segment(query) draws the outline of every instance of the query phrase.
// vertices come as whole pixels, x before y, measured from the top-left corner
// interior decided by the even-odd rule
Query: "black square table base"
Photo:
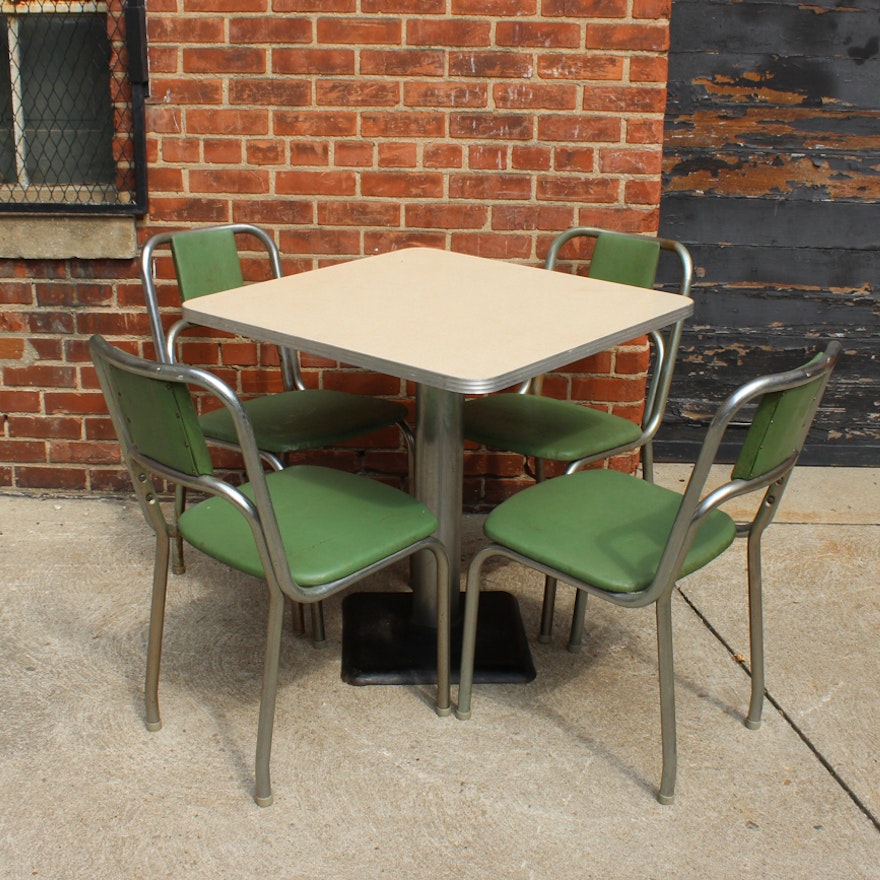
[[[342,680],[353,685],[426,684],[436,683],[436,629],[412,623],[412,592],[358,593],[348,595],[342,602],[343,633],[342,638]],[[506,591],[480,592],[474,675],[475,683],[527,683],[536,677],[516,597]],[[452,682],[458,683],[461,651],[462,622],[460,613],[453,617],[451,647]],[[463,608],[463,594],[458,607]]]

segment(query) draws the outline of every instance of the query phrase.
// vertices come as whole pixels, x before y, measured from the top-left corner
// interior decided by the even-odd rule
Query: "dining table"
[[[452,620],[459,618],[463,484],[463,407],[466,396],[491,394],[685,319],[693,313],[693,300],[675,293],[639,288],[503,260],[417,246],[376,254],[192,299],[183,304],[184,318],[191,323],[298,350],[412,382],[415,388],[414,494],[438,517],[437,535],[450,553]],[[437,626],[436,570],[428,553],[414,557],[407,591],[353,593],[342,602],[342,678],[355,685],[430,682],[436,673],[431,629]],[[482,595],[474,681],[529,681],[535,674],[515,597],[498,590]]]

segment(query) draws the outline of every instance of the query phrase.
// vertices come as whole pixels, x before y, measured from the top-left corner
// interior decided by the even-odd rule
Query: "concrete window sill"
[[[14,215],[0,218],[0,258],[29,259],[130,259],[136,256],[137,250],[135,218],[127,217]]]

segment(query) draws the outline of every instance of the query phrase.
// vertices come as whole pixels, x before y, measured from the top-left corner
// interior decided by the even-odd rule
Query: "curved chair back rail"
[[[165,248],[170,248],[181,301],[242,286],[245,282],[238,252],[236,236],[248,236],[257,240],[266,253],[272,278],[282,277],[282,266],[278,249],[269,233],[259,227],[249,224],[238,223],[219,226],[156,233],[146,242],[141,252],[140,273],[156,355],[160,361],[170,363],[176,360],[173,344],[181,331],[192,325],[184,321],[176,321],[166,333],[161,317],[155,283],[155,261]]]
[[[760,726],[764,689],[764,658],[761,601],[761,536],[774,517],[841,350],[840,342],[832,341],[823,352],[798,369],[755,379],[741,387],[721,405],[711,424],[683,495],[613,470],[590,470],[536,484],[502,503],[487,518],[484,531],[492,543],[476,555],[468,571],[458,715],[466,719],[470,714],[477,601],[483,565],[492,556],[505,556],[578,589],[569,648],[580,647],[587,596],[593,595],[620,606],[642,607],[654,604],[657,621],[663,767],[658,799],[664,804],[673,800],[676,771],[676,753],[671,598],[676,581],[721,555],[739,535],[748,538],[749,619],[752,689],[746,725],[752,729]],[[754,412],[729,480],[710,492],[705,485],[726,431],[754,403]],[[737,524],[720,508],[732,498],[763,490],[764,496],[751,522]]]
[[[400,402],[334,390],[308,389],[303,378],[298,352],[293,348],[279,347],[283,392],[253,398],[244,403],[262,458],[272,468],[279,471],[294,453],[340,444],[392,426],[400,429],[412,463],[413,437],[407,421],[407,407]],[[155,264],[160,255],[170,250],[181,301],[243,286],[245,282],[238,242],[264,253],[268,265],[264,274],[274,279],[282,276],[282,265],[278,249],[269,232],[251,224],[237,223],[178,231],[161,232],[151,237],[143,247],[140,266],[141,278],[156,356],[162,363],[175,364],[181,333],[194,325],[180,318],[165,331],[155,281]],[[213,444],[237,450],[237,429],[227,410],[222,408],[201,415],[201,429]],[[319,605],[313,608],[315,641],[323,641],[323,624]],[[182,545],[177,541],[174,550],[174,571],[183,571]],[[182,515],[186,496],[182,490],[178,499],[178,515]]]
[[[149,729],[159,728],[158,683],[171,539],[180,535],[199,550],[240,571],[264,579],[270,595],[255,767],[257,803],[267,805],[272,801],[269,766],[284,599],[288,597],[300,603],[315,603],[372,573],[425,549],[435,556],[438,571],[437,712],[449,714],[449,619],[448,560],[444,546],[433,536],[438,524],[433,514],[412,497],[383,483],[337,470],[307,465],[265,473],[246,407],[222,381],[206,371],[182,365],[146,361],[116,349],[98,335],[89,340],[91,354],[139,503],[157,537],[146,678],[146,722]],[[209,394],[224,408],[234,426],[248,482],[238,487],[216,475],[190,392],[192,386]],[[169,522],[164,514],[152,479],[158,477],[209,496]]]
[[[154,279],[155,262],[163,247],[170,248],[181,301],[243,286],[245,282],[238,247],[239,240],[257,241],[265,252],[270,277],[279,278],[283,274],[279,250],[268,232],[254,225],[238,223],[180,231],[157,233],[145,243],[141,257],[141,277],[153,340],[159,360],[170,364],[177,360],[175,349],[181,333],[194,325],[182,319],[176,321],[165,332]],[[259,419],[254,420],[258,443],[265,438],[272,446],[260,448],[277,454],[318,447],[357,437],[396,423],[403,432],[407,444],[411,446],[411,432],[405,421],[406,407],[389,401],[338,392],[321,392],[322,403],[316,404],[315,389],[308,389],[302,375],[298,351],[289,347],[278,347],[285,391],[307,391],[313,398],[308,409],[320,414],[301,430],[295,440],[286,442],[282,432],[272,430]],[[212,439],[230,441],[231,426],[225,420],[222,425],[209,421]],[[279,404],[292,405],[294,397],[279,398]],[[266,395],[265,400],[278,395]]]
[[[609,412],[541,395],[544,377],[538,376],[522,384],[516,393],[496,394],[468,401],[464,409],[464,431],[469,440],[491,447],[516,452],[535,460],[534,475],[539,482],[545,478],[545,461],[564,462],[569,475],[589,464],[635,450],[641,450],[643,477],[653,480],[653,458],[652,441],[660,427],[665,412],[683,326],[681,320],[662,331],[649,332],[650,365],[641,424]],[[596,239],[588,274],[594,278],[652,289],[661,253],[669,253],[675,258],[679,273],[678,294],[689,296],[693,277],[693,263],[687,248],[678,241],[609,231],[593,227],[572,227],[553,238],[545,262],[546,270],[555,270],[562,247],[578,237]],[[551,639],[556,590],[556,582],[550,577],[546,582],[539,640],[546,643]]]
[[[534,377],[521,385],[517,393],[538,399],[518,401],[509,394],[492,395],[468,401],[465,410],[465,434],[469,440],[535,458],[538,477],[542,477],[543,461],[565,461],[569,474],[592,462],[635,449],[643,449],[643,471],[650,480],[653,462],[650,443],[660,425],[667,401],[682,330],[682,322],[677,322],[665,331],[651,331],[649,338],[652,347],[650,375],[641,424],[565,401],[550,400],[541,396],[543,377]],[[592,227],[574,227],[558,235],[552,243],[545,261],[545,268],[554,271],[561,248],[576,237],[593,237],[596,241],[589,273],[591,277],[647,288],[653,288],[660,252],[671,252],[680,266],[678,293],[689,296],[693,275],[692,260],[686,247],[678,241],[607,231]]]

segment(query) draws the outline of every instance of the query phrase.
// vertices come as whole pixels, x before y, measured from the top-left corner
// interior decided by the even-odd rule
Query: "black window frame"
[[[8,22],[16,18],[15,36],[0,48],[0,65],[6,65],[5,82],[0,82],[0,136],[7,140],[5,161],[0,160],[0,171],[7,179],[0,179],[0,215],[20,213],[142,215],[147,211],[146,141],[144,111],[149,88],[146,43],[145,0],[4,0],[0,38],[7,39]],[[22,28],[21,22],[33,15],[66,17],[56,24],[42,18],[43,32],[90,33],[93,38],[91,57],[77,59],[82,68],[71,72],[71,83],[89,85],[89,100],[77,100],[75,91],[59,97],[53,81],[35,85],[29,75],[26,89],[21,74],[44,67],[51,76],[52,64],[43,66],[22,60],[21,50],[13,55],[20,33],[38,33],[40,28]],[[26,107],[35,107],[41,101],[40,110],[58,111],[59,121],[26,119]],[[63,153],[66,147],[75,150],[78,145],[94,152],[90,160],[77,166]],[[69,121],[63,117],[78,117],[80,105],[88,106],[93,119]],[[106,64],[106,76],[95,71],[94,64]],[[30,148],[41,155],[39,160],[27,156]],[[51,98],[40,96],[43,85]],[[28,174],[39,166],[33,181]],[[84,16],[82,23],[75,21],[75,16]]]

